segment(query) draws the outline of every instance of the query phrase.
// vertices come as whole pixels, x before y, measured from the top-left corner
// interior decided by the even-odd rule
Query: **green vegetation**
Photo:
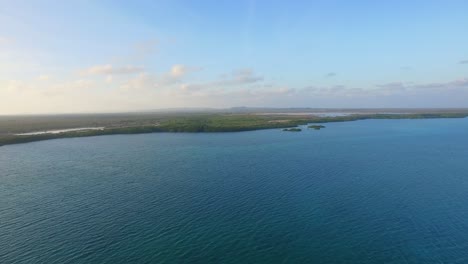
[[[133,134],[163,132],[233,132],[277,128],[288,128],[284,131],[302,131],[297,126],[312,123],[342,122],[369,119],[414,119],[437,118],[463,118],[468,116],[468,112],[442,112],[424,113],[416,112],[405,114],[374,114],[370,113],[352,114],[344,116],[323,117],[311,115],[271,114],[245,113],[154,113],[73,115],[35,116],[0,116],[0,146],[10,144],[23,143],[50,139],[120,134]],[[15,135],[22,133],[81,127],[106,127],[102,130],[71,131],[55,134],[25,135]],[[318,129],[325,128],[321,125],[310,125],[309,128]]]
[[[353,121],[369,119],[419,119],[442,118],[463,118],[468,117],[467,111],[462,113],[420,113],[398,114],[354,114],[343,116],[325,117],[321,117],[313,120],[312,122],[317,123],[340,122]]]
[[[309,125],[308,128],[313,128],[311,129],[319,130],[323,128],[325,128],[325,126],[323,125]]]
[[[10,144],[23,143],[43,140],[60,138],[81,137],[120,134],[135,134],[161,132],[188,132],[192,133],[201,132],[235,132],[274,128],[282,128],[306,124],[309,120],[302,117],[292,116],[283,117],[281,116],[266,116],[250,114],[183,114],[170,114],[138,114],[117,116],[117,115],[40,116],[36,117],[25,116],[11,117],[0,117],[0,146]],[[76,128],[79,127],[106,127],[102,130],[73,131],[54,134],[26,135],[14,135],[20,133],[52,130],[57,129]]]
[[[300,132],[303,130],[299,128],[286,128],[284,129],[283,130],[283,131],[294,132]]]

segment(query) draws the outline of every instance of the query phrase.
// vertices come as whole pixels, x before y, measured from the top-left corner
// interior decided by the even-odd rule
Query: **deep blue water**
[[[468,119],[372,120],[326,124],[327,128],[319,131],[283,132],[278,129],[239,133],[119,135],[55,140],[0,147],[0,263],[322,263],[468,263]]]

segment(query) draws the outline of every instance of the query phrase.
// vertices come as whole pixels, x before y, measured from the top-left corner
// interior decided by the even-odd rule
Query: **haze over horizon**
[[[388,2],[356,1],[299,1],[287,5],[283,1],[131,1],[0,1],[0,115],[22,114],[138,111],[165,108],[226,108],[239,106],[256,107],[369,108],[468,108],[468,36],[465,32],[468,25],[468,1],[396,1]]]

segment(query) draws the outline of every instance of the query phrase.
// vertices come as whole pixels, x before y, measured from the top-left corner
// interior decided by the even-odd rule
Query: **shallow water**
[[[90,131],[88,130],[102,130],[106,127],[82,127],[84,128],[79,128],[61,129],[53,130],[41,131],[31,132],[15,134],[16,135],[22,135],[24,136],[29,135],[33,135],[52,134],[57,134],[67,132]]]
[[[468,119],[428,119],[424,120],[370,120],[326,124],[327,128],[321,130],[305,129],[299,133],[287,133],[277,129],[234,133],[169,134],[119,135],[82,138],[61,139],[0,147],[0,263],[468,263]]]

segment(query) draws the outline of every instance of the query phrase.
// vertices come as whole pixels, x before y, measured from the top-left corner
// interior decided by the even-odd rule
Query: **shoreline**
[[[345,122],[374,119],[425,119],[448,118],[464,118],[468,117],[468,112],[461,113],[429,113],[407,114],[356,114],[320,117],[318,116],[297,116],[293,117],[289,115],[285,116],[271,115],[266,116],[238,115],[208,115],[185,117],[187,116],[169,118],[165,121],[159,122],[155,126],[155,121],[151,120],[152,124],[141,123],[140,125],[126,126],[100,126],[96,129],[70,128],[54,129],[39,131],[32,131],[21,133],[0,135],[0,146],[27,143],[52,139],[84,137],[125,134],[135,134],[158,133],[164,132],[171,133],[185,132],[186,133],[212,133],[235,132],[251,131],[267,129],[282,129],[296,127],[302,125],[338,122]],[[54,132],[47,133],[47,131],[60,131]]]

